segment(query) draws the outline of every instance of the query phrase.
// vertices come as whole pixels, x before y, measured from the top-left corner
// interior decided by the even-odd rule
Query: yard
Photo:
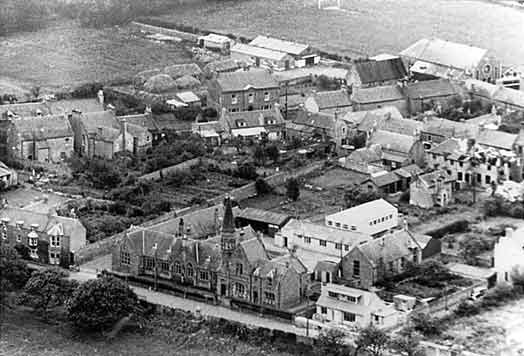
[[[58,194],[47,192],[43,192],[32,188],[28,186],[22,186],[22,187],[2,193],[2,198],[5,198],[8,202],[9,206],[14,207],[22,207],[41,213],[48,213],[49,209],[54,209],[64,203],[71,199]]]
[[[0,37],[0,87],[8,93],[26,90],[32,86],[39,86],[50,91],[60,90],[91,82],[105,82],[117,79],[129,79],[141,70],[159,68],[173,64],[189,62],[192,54],[181,44],[159,44],[144,38],[125,27],[112,27],[100,30],[80,27],[77,23],[70,21],[57,23],[36,32],[20,33],[7,37]]]

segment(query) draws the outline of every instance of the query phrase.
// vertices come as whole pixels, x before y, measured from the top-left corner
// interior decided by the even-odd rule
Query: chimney
[[[108,104],[106,108],[108,112],[109,111],[112,112],[114,114],[116,113],[116,109],[112,104]]]
[[[124,118],[122,118],[121,123],[122,136],[122,140],[123,150],[126,151],[127,130],[127,120]]]
[[[506,227],[505,230],[505,237],[510,238],[511,238],[513,233],[513,229],[509,227]]]
[[[104,104],[104,95],[103,90],[99,90],[97,93],[97,97],[99,102],[103,107]]]
[[[408,231],[409,226],[408,225],[407,219],[403,219],[403,226],[404,230]]]
[[[151,117],[152,113],[152,107],[150,105],[146,105],[144,114],[148,116],[149,117]]]
[[[35,231],[39,228],[39,224],[31,224],[30,227],[31,227],[31,231]]]

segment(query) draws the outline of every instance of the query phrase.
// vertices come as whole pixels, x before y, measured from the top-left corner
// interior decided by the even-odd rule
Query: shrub
[[[439,239],[448,234],[466,232],[469,226],[469,222],[466,220],[458,220],[443,226],[437,229],[427,232],[426,234],[434,238],[435,238]]]
[[[316,354],[320,355],[331,356],[341,356],[347,354],[346,347],[344,343],[345,335],[341,330],[337,329],[328,329],[327,331],[323,331],[319,336],[315,343],[315,348]]]
[[[261,196],[272,192],[272,187],[262,178],[257,178],[256,183],[255,181],[255,186],[257,193],[257,195],[261,195]]]
[[[429,316],[429,315],[422,313],[417,313],[411,316],[411,321],[413,325],[413,329],[418,332],[427,337],[437,336],[441,334],[443,330],[443,326],[438,319]]]
[[[294,201],[297,201],[300,195],[300,185],[297,179],[295,178],[289,178],[286,183],[286,196],[290,199]]]
[[[459,317],[464,317],[479,314],[482,309],[481,309],[480,305],[474,302],[466,301],[462,301],[453,312]]]
[[[486,308],[499,306],[505,303],[506,301],[515,299],[518,295],[517,291],[513,287],[509,285],[500,285],[487,291],[483,297],[481,301],[481,306]]]

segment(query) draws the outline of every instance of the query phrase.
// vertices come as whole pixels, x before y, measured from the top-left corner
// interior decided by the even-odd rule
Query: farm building
[[[238,43],[231,48],[231,58],[244,61],[248,64],[257,67],[266,68],[278,71],[286,70],[295,67],[294,58],[290,55],[286,53],[264,48]]]
[[[231,48],[233,44],[233,40],[228,37],[221,35],[211,33],[205,36],[200,36],[198,39],[198,44],[201,48],[205,48],[218,51],[224,54],[229,54]]]

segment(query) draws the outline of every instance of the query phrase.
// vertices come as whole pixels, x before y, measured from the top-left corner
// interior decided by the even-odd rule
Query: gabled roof
[[[391,204],[383,199],[377,199],[372,201],[361,204],[342,211],[337,213],[326,216],[326,219],[331,220],[335,220],[339,221],[344,220],[350,222],[354,217],[358,217],[360,219],[370,219],[376,216],[377,211],[384,211],[393,209],[397,208]]]
[[[381,86],[366,88],[355,88],[353,92],[352,100],[358,103],[371,103],[392,101],[403,100],[404,96],[401,89],[398,85],[389,85],[387,86]]]
[[[380,130],[375,130],[372,134],[368,141],[368,145],[380,145],[383,151],[394,151],[405,154],[409,153],[414,144],[417,142],[417,138],[411,136]]]
[[[55,101],[50,101],[46,102],[51,111],[56,114],[63,114],[67,115],[73,112],[82,113],[95,112],[99,112],[104,110],[104,106],[97,99],[93,98],[89,98],[87,99],[71,99]]]
[[[382,153],[380,146],[373,146],[369,147],[364,147],[356,150],[350,153],[347,159],[357,162],[363,162],[368,163],[379,162],[381,161]]]
[[[436,117],[431,117],[424,121],[424,124],[422,130],[423,132],[439,136],[461,138],[476,138],[478,135],[479,127],[475,125],[444,119]]]
[[[462,80],[466,76],[466,72],[461,69],[457,69],[443,65],[421,61],[416,61],[409,69],[412,73],[425,75],[426,76],[430,76],[438,78],[448,78],[456,80]]]
[[[423,38],[401,52],[400,55],[407,58],[416,59],[432,63],[445,65],[446,66],[465,70],[477,67],[487,53],[486,49],[466,45],[443,40],[436,38],[431,39]]]
[[[495,93],[499,88],[499,86],[486,82],[480,80],[472,79],[466,79],[465,82],[465,86],[472,94],[483,97],[488,99],[492,99]]]
[[[434,187],[438,181],[441,181],[442,183],[446,183],[454,181],[455,179],[443,169],[440,169],[420,175],[418,178],[423,182],[429,187]]]
[[[279,39],[260,35],[253,40],[249,43],[252,47],[253,46],[264,48],[272,50],[291,54],[297,56],[302,54],[309,49],[308,45]]]
[[[313,113],[302,110],[297,113],[296,117],[293,121],[294,124],[304,125],[325,130],[330,130],[334,129],[335,125],[335,119],[333,115],[326,113]]]
[[[69,137],[74,136],[73,131],[67,118],[62,115],[58,115],[54,116],[46,116],[24,117],[13,119],[12,121],[16,129],[20,135],[21,139],[26,140],[42,140],[54,138]]]
[[[370,179],[377,187],[384,187],[391,184],[395,183],[401,180],[401,179],[398,175],[391,171],[392,172],[385,172],[382,174],[372,176]]]
[[[121,125],[116,117],[113,112],[109,111],[101,111],[97,112],[83,113],[81,117],[81,121],[86,131],[90,134],[96,134],[96,138],[101,140],[112,141],[116,139],[120,135],[121,129]]]
[[[240,218],[257,221],[269,224],[280,226],[289,220],[290,216],[286,214],[275,213],[275,212],[259,209],[248,207],[240,211],[236,218]]]
[[[231,53],[239,53],[245,55],[273,60],[278,61],[284,60],[289,54],[282,52],[264,48],[245,44],[240,43],[236,43],[231,49]]]
[[[457,95],[458,91],[455,87],[450,80],[444,79],[438,79],[434,80],[420,81],[413,83],[408,83],[406,88],[408,97],[412,99],[420,99],[436,97]]]
[[[116,118],[119,120],[123,120],[125,119],[128,124],[131,124],[140,126],[145,128],[151,131],[158,129],[154,121],[150,115],[146,114],[136,114],[138,115],[134,115],[120,116]]]
[[[216,80],[223,92],[240,91],[244,91],[250,88],[259,89],[279,88],[278,82],[266,71],[262,70],[250,70],[246,71],[227,73],[221,73]]]
[[[458,154],[467,154],[468,148],[466,140],[464,139],[449,138],[432,148],[429,152],[436,154],[448,155],[453,153]]]
[[[500,85],[493,95],[492,99],[498,102],[511,105],[517,106],[524,109],[524,91],[507,88]]]
[[[213,33],[209,33],[208,35],[199,37],[199,41],[201,39],[217,43],[221,43],[221,44],[233,42],[231,41],[233,40],[226,36],[220,35]]]
[[[373,110],[365,111],[349,112],[344,115],[341,119],[347,122],[358,125],[365,119],[368,114],[371,114],[376,116],[383,117],[389,116],[394,119],[402,119],[403,117],[399,110],[394,106],[387,106]]]
[[[397,119],[392,116],[388,115],[377,115],[368,112],[367,114],[357,127],[359,131],[369,132],[373,129],[378,129],[390,132],[398,133],[411,136],[415,136],[419,134],[422,128],[423,124],[421,121],[419,121],[408,119]]]
[[[508,150],[512,150],[513,146],[517,139],[518,135],[496,130],[489,130],[485,129],[480,131],[479,135],[476,142],[481,145]]]
[[[397,169],[393,171],[396,174],[401,177],[405,178],[409,178],[417,175],[423,172],[422,168],[421,168],[416,164],[412,164]]]
[[[370,240],[354,247],[354,249],[359,249],[372,265],[377,266],[379,265],[380,261],[387,263],[391,261],[396,261],[403,257],[408,258],[412,256],[412,248],[421,248],[413,237],[412,237],[408,231],[403,229],[394,231],[392,233],[386,234],[378,238]]]
[[[29,103],[22,103],[8,104],[0,105],[0,116],[4,116],[7,112],[11,112],[14,116],[23,117],[32,117],[37,116],[38,112],[44,116],[53,114],[50,108],[46,102],[31,102]]]
[[[267,252],[263,244],[257,237],[254,237],[241,242],[239,243],[240,247],[243,251],[245,256],[246,256],[247,260],[251,265],[255,265],[257,262],[267,260],[269,259]]]
[[[408,75],[401,58],[394,58],[392,59],[382,60],[378,61],[374,60],[361,61],[353,63],[355,70],[358,74],[362,84],[368,84],[378,82],[383,82],[395,80],[400,80],[404,78]]]
[[[278,110],[275,109],[271,110],[259,110],[239,112],[229,112],[225,114],[224,118],[226,122],[230,129],[241,129],[257,127],[263,127],[267,125],[280,125],[284,123],[282,116]],[[270,124],[271,120],[275,123]]]
[[[330,91],[323,91],[315,93],[313,97],[320,110],[332,108],[346,107],[352,105],[348,92],[343,89],[338,90]]]
[[[189,103],[200,102],[200,98],[193,92],[191,91],[183,91],[185,92],[180,92],[176,94],[177,97],[185,103]]]

